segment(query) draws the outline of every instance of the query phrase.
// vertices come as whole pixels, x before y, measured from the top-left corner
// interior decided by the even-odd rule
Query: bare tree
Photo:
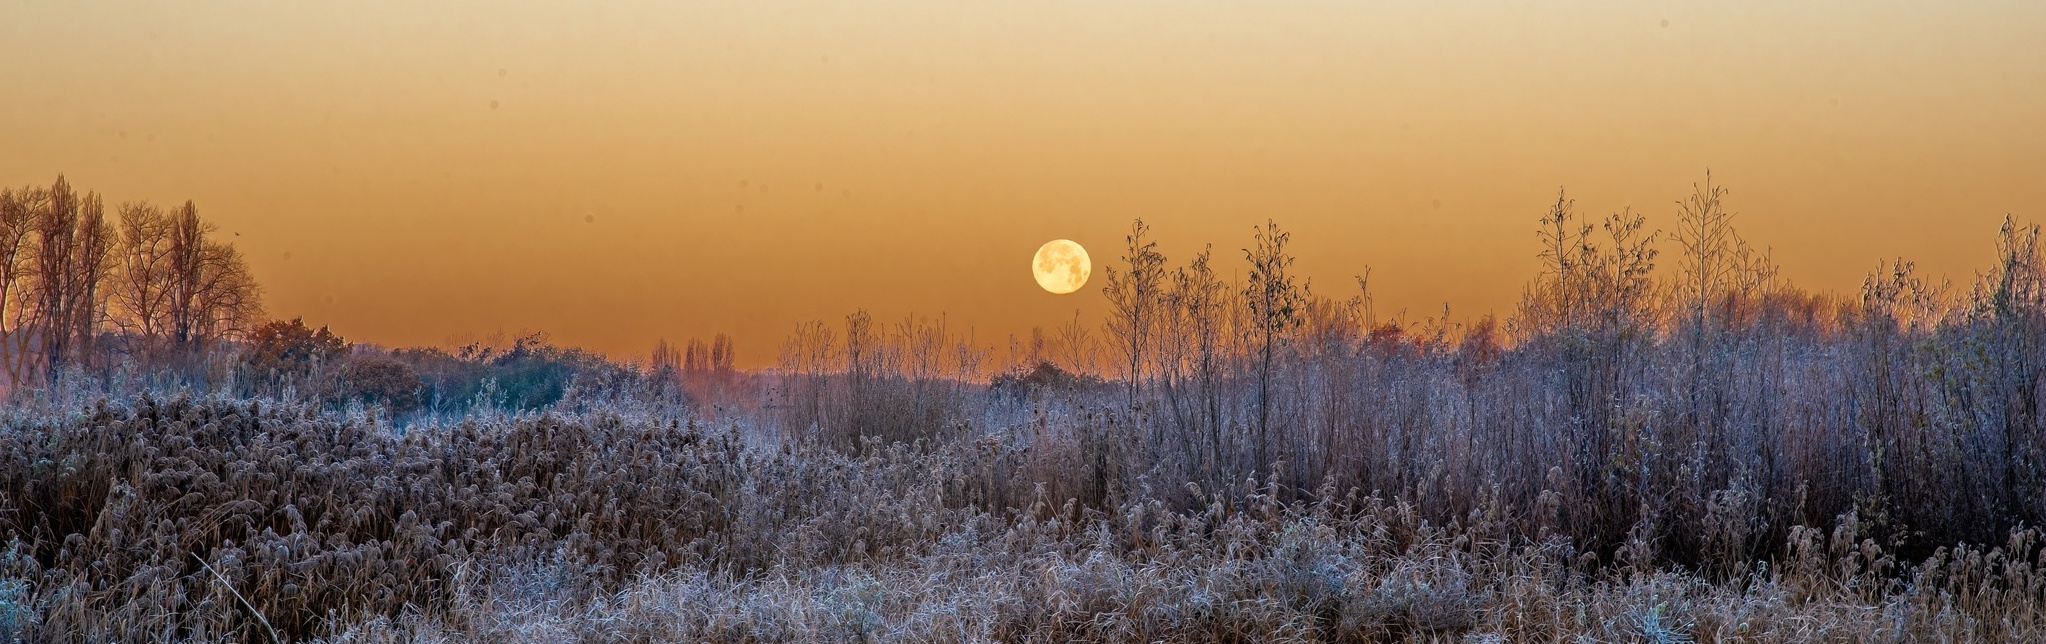
[[[1302,323],[1309,291],[1304,284],[1296,284],[1290,269],[1295,259],[1284,250],[1291,236],[1269,219],[1266,226],[1255,234],[1252,247],[1244,250],[1250,268],[1243,294],[1251,317],[1248,331],[1257,361],[1256,365],[1258,422],[1257,427],[1257,468],[1261,473],[1271,467],[1269,439],[1270,393],[1279,354],[1290,333]]]
[[[778,360],[780,389],[784,400],[781,404],[786,426],[801,429],[815,430],[826,421],[824,405],[832,359],[838,343],[834,330],[819,320],[800,324],[793,334],[782,344]]]
[[[68,366],[99,363],[109,351],[98,345],[109,331],[124,332],[146,360],[165,345],[196,350],[205,341],[246,333],[261,313],[258,288],[244,260],[232,245],[207,239],[209,230],[189,201],[174,214],[144,203],[124,204],[110,220],[97,193],[78,193],[61,174],[50,186],[0,191],[0,359],[12,384],[55,378]]]
[[[1052,342],[1054,349],[1055,361],[1061,363],[1070,373],[1099,375],[1099,341],[1081,321],[1081,311],[1076,309],[1072,318],[1058,328]]]
[[[1205,453],[1203,469],[1219,467],[1222,454],[1220,427],[1221,422],[1220,385],[1223,360],[1227,291],[1210,266],[1211,248],[1205,248],[1186,265],[1174,272],[1166,299],[1165,333],[1160,344],[1163,354],[1162,389],[1188,444],[1199,442]],[[1188,453],[1197,454],[1196,448],[1189,446]]]
[[[108,317],[107,294],[104,287],[114,269],[113,251],[118,241],[118,235],[110,221],[106,218],[102,201],[95,192],[82,199],[73,255],[68,278],[71,284],[69,315],[65,320],[66,333],[72,337],[72,361],[87,365],[101,357],[97,342]]]
[[[1120,272],[1111,267],[1105,271],[1107,287],[1104,291],[1110,302],[1112,309],[1107,325],[1108,337],[1125,361],[1127,404],[1134,406],[1142,388],[1147,358],[1154,349],[1153,335],[1164,300],[1166,282],[1165,257],[1156,250],[1156,243],[1147,238],[1149,229],[1139,217],[1132,224],[1122,259],[1126,268]]]
[[[657,383],[668,384],[676,382],[678,376],[681,370],[682,358],[679,351],[664,338],[657,340],[648,360],[647,372],[650,379]]]
[[[207,235],[215,229],[200,219],[194,204],[188,201],[169,216],[167,240],[167,285],[163,288],[168,302],[165,313],[169,341],[183,352],[200,350],[210,340],[233,337],[246,332],[261,313],[260,292],[242,257],[232,245],[208,240]]]
[[[1975,415],[1988,430],[1988,444],[2002,475],[1993,488],[2000,494],[1993,511],[2006,514],[2017,513],[2036,500],[2036,493],[2046,475],[2046,439],[2041,439],[2046,406],[2046,367],[2040,358],[2046,346],[2046,256],[2040,244],[2042,231],[2038,224],[2022,225],[2007,214],[1999,235],[1998,264],[1976,284],[1971,328],[1974,339],[1974,361],[1986,376],[1976,392],[1976,400],[1994,401]]]
[[[1645,230],[1645,217],[1628,209],[1608,216],[1601,224],[1594,224],[1574,212],[1574,201],[1559,191],[1559,196],[1540,221],[1538,235],[1543,247],[1539,255],[1543,262],[1542,274],[1525,290],[1515,327],[1524,340],[1546,335],[1644,334],[1652,331],[1655,320],[1654,242],[1659,232]],[[1604,230],[1604,248],[1593,233]]]
[[[205,267],[204,250],[204,236],[207,231],[199,218],[194,204],[188,200],[171,218],[170,243],[171,268],[169,290],[171,298],[170,319],[171,338],[178,347],[184,348],[195,340],[199,316],[198,305]]]
[[[1030,339],[1028,343],[1028,356],[1023,366],[1027,369],[1052,360],[1051,343],[1049,337],[1041,326],[1033,326],[1031,332]]]
[[[709,351],[708,345],[699,338],[692,338],[687,342],[683,362],[683,371],[693,375],[708,371]]]
[[[689,339],[682,357],[682,372],[689,376],[689,381],[698,387],[721,385],[729,381],[732,373],[735,354],[730,337],[723,333],[717,333],[709,343],[699,338]]]
[[[34,271],[36,292],[33,331],[38,337],[45,379],[54,380],[70,360],[90,354],[90,344],[104,311],[98,288],[108,268],[114,232],[105,219],[102,202],[95,192],[80,197],[61,174],[49,190],[40,213],[35,216],[35,244]]]
[[[1678,203],[1678,224],[1673,236],[1684,252],[1680,265],[1679,295],[1694,346],[1700,346],[1712,330],[1725,324],[1724,318],[1742,301],[1753,297],[1778,273],[1767,250],[1757,251],[1738,235],[1731,223],[1735,215],[1724,207],[1725,188],[1714,184],[1708,170],[1704,183],[1693,185],[1694,193]]]
[[[47,200],[47,189],[31,187],[18,190],[0,190],[0,361],[4,361],[9,383],[16,386],[29,377],[33,317],[36,303],[29,260],[34,254],[33,237],[37,216]]]
[[[146,362],[161,350],[170,326],[172,275],[172,219],[161,207],[143,203],[131,203],[121,206],[118,224],[120,239],[116,252],[118,271],[114,274],[110,291],[117,325],[134,339]]]
[[[259,288],[248,268],[245,260],[231,244],[208,242],[202,248],[202,269],[198,295],[194,329],[201,342],[239,337],[248,332],[262,313]]]
[[[1997,265],[1975,285],[1976,315],[2002,319],[2009,319],[2046,310],[2046,261],[2042,261],[2040,244],[2041,230],[2038,224],[2022,225],[2007,215],[2000,230]]]
[[[722,374],[729,374],[734,370],[735,352],[731,338],[726,333],[717,333],[713,339],[708,353],[710,370],[715,373]]]
[[[33,267],[34,306],[30,331],[35,337],[45,379],[52,374],[62,349],[68,345],[61,322],[67,315],[66,279],[71,262],[72,241],[77,225],[77,197],[61,174],[49,190],[40,210],[33,215],[35,232]]]
[[[1586,279],[1581,273],[1585,272],[1593,225],[1578,218],[1573,211],[1575,202],[1559,189],[1558,197],[1541,219],[1537,234],[1542,246],[1539,256],[1542,261],[1541,275],[1526,289],[1521,302],[1519,320],[1522,339],[1583,326],[1580,291]]]
[[[1627,426],[1621,418],[1647,361],[1643,357],[1654,348],[1658,304],[1653,276],[1656,232],[1645,230],[1645,216],[1626,210],[1610,215],[1598,226],[1576,214],[1573,202],[1560,193],[1541,220],[1543,272],[1526,291],[1515,325],[1523,340],[1534,341],[1556,359],[1571,442],[1567,461],[1576,474],[1575,484],[1593,503],[1570,509],[1589,525],[1618,525],[1623,517],[1636,517],[1646,499],[1626,495],[1644,489],[1637,484],[1644,468],[1622,468],[1637,448],[1659,439],[1634,432],[1643,425]]]
[[[1733,225],[1734,214],[1724,206],[1725,188],[1714,183],[1709,170],[1702,184],[1693,183],[1693,193],[1677,203],[1677,226],[1673,236],[1682,250],[1674,302],[1681,311],[1671,339],[1685,358],[1680,361],[1685,399],[1683,428],[1688,429],[1691,448],[1693,462],[1724,452],[1718,446],[1728,438],[1736,360],[1728,343],[1739,328],[1739,318],[1763,297],[1763,289],[1777,274],[1768,252],[1756,250],[1738,235]],[[1724,484],[1714,481],[1695,481],[1697,486],[1718,487]],[[1697,463],[1691,470],[1700,472],[1715,469]]]

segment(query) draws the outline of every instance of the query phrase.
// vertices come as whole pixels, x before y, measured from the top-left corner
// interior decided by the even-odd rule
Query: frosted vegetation
[[[1242,252],[1163,258],[1139,221],[1106,279],[1108,318],[987,347],[960,337],[940,318],[881,322],[862,312],[796,329],[769,370],[737,371],[729,341],[659,346],[648,359],[623,365],[530,337],[451,350],[359,347],[297,322],[266,324],[171,361],[109,351],[69,360],[46,381],[18,388],[0,434],[0,632],[34,641],[623,642],[660,641],[2039,641],[2046,638],[2046,546],[2032,528],[2046,519],[2046,276],[2035,227],[2006,224],[1988,270],[1959,290],[1917,275],[1907,261],[1884,262],[1855,295],[1810,294],[1787,283],[1735,230],[1721,190],[1705,182],[1676,206],[1666,232],[1632,212],[1587,220],[1561,195],[1538,224],[1544,267],[1508,320],[1379,319],[1363,278],[1332,296],[1295,275],[1284,229],[1261,225]]]

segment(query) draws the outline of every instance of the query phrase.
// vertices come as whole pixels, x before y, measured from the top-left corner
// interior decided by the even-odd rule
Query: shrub
[[[360,402],[385,406],[398,413],[409,412],[421,405],[421,394],[425,386],[418,373],[407,363],[389,356],[369,355],[351,357],[340,365],[328,395],[329,399],[337,403]]]

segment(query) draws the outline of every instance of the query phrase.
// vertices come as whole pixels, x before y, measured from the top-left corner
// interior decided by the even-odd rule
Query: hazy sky
[[[1233,273],[1254,226],[1270,216],[1294,232],[1299,265],[1321,292],[1347,297],[1368,264],[1382,313],[1506,313],[1535,268],[1534,223],[1562,185],[1594,216],[1630,205],[1669,228],[1675,202],[1708,167],[1727,185],[1745,237],[1773,249],[1791,280],[1816,289],[1851,291],[1879,259],[1902,255],[1963,282],[1988,263],[2001,216],[2046,217],[2046,2],[2010,2],[1046,2],[433,2],[0,2],[0,184],[45,183],[60,172],[111,201],[196,202],[249,257],[274,317],[303,316],[359,341],[421,345],[529,329],[621,356],[643,353],[654,341],[732,332],[743,364],[762,364],[796,323],[866,308],[883,320],[939,312],[988,343],[1103,309],[1099,278],[1074,296],[1048,295],[1031,280],[1029,257],[1043,241],[1067,237],[1112,260],[1131,217],[1150,221],[1174,265],[1209,241]]]

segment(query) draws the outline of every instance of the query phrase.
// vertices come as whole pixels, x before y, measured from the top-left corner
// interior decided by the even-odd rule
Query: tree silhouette
[[[39,336],[46,379],[54,380],[70,360],[89,358],[93,354],[91,344],[104,311],[99,289],[107,273],[114,234],[112,227],[105,219],[102,201],[96,193],[77,194],[61,174],[50,188],[44,206],[35,222],[34,272],[37,291],[34,332]]]
[[[350,344],[324,326],[314,329],[307,326],[300,317],[287,321],[271,321],[256,328],[249,336],[245,361],[251,372],[261,377],[288,378],[306,374],[318,366],[335,362],[348,352]]]
[[[1154,349],[1153,335],[1164,300],[1166,282],[1165,257],[1156,250],[1157,243],[1147,238],[1149,227],[1139,218],[1133,221],[1130,232],[1126,237],[1126,249],[1122,259],[1126,268],[1121,272],[1110,266],[1105,271],[1106,287],[1104,291],[1111,305],[1111,313],[1107,323],[1109,338],[1124,360],[1128,404],[1134,405],[1142,389],[1147,358]]]
[[[18,385],[29,377],[33,318],[38,300],[29,262],[36,251],[33,235],[39,213],[44,209],[48,196],[46,189],[27,188],[20,190],[0,190],[0,359],[4,359],[9,384]]]
[[[1253,245],[1243,250],[1250,267],[1243,293],[1251,317],[1249,333],[1256,357],[1256,390],[1258,472],[1268,471],[1272,464],[1268,439],[1271,404],[1271,387],[1280,352],[1289,334],[1301,324],[1308,295],[1306,286],[1296,283],[1290,269],[1295,259],[1284,250],[1291,234],[1281,230],[1274,221],[1270,221],[1254,235]]]

